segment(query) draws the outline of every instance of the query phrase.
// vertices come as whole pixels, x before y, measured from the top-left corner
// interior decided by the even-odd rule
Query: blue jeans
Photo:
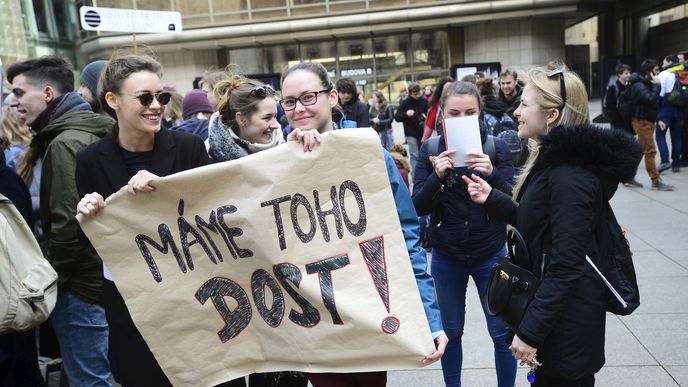
[[[417,138],[408,136],[406,138],[406,142],[408,146],[409,150],[409,155],[411,167],[411,173],[415,172],[415,166],[417,161],[419,150],[419,142]]]
[[[53,325],[60,347],[64,368],[71,386],[110,386],[110,368],[108,358],[108,326],[106,321],[105,310],[103,306],[86,302],[64,289],[59,287],[56,305],[51,315]]]
[[[666,128],[663,132],[656,124],[655,136],[657,145],[660,155],[661,163],[669,163],[669,154],[666,136],[667,131],[670,131],[671,135],[672,148],[671,151],[671,157],[672,165],[677,166],[679,163],[681,157],[682,147],[682,133],[684,122],[683,116],[679,117],[676,116],[665,119]]]
[[[467,260],[459,260],[450,256],[444,256],[433,250],[432,255],[431,270],[434,280],[445,333],[449,339],[449,343],[441,360],[444,379],[446,387],[461,386],[462,350],[462,338],[465,320],[466,291],[470,275],[476,284],[480,300],[484,298],[491,269],[496,262],[499,254],[506,254],[506,249],[502,248],[499,252],[492,256],[484,259],[474,258]],[[509,348],[508,338],[509,334],[509,328],[506,323],[495,317],[491,317],[486,313],[484,304],[481,302],[486,317],[488,330],[494,344],[494,353],[498,386],[503,387],[513,387],[515,383],[517,364]]]

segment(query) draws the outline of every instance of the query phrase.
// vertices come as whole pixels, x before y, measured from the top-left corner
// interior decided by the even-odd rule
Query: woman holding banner
[[[443,324],[450,340],[444,355],[441,360],[444,379],[447,386],[461,386],[462,349],[462,339],[466,308],[465,300],[469,277],[473,277],[481,300],[485,294],[490,273],[499,256],[506,254],[506,224],[502,221],[489,217],[481,207],[471,201],[466,186],[459,177],[469,171],[479,174],[493,185],[506,192],[510,192],[514,171],[510,152],[504,140],[487,136],[486,128],[481,122],[480,132],[484,152],[468,153],[467,167],[454,167],[451,155],[456,151],[446,148],[445,133],[429,139],[421,146],[419,160],[414,171],[413,200],[418,215],[431,215],[430,240],[433,247],[431,272],[436,285],[438,302],[441,311]],[[481,100],[477,87],[471,83],[458,81],[446,85],[440,99],[442,119],[480,115]],[[499,319],[491,316],[484,310],[488,330],[493,342],[498,385],[502,387],[515,385],[516,362],[511,355],[507,341],[509,326]]]
[[[77,188],[83,199],[77,204],[77,211],[87,216],[95,216],[105,207],[104,199],[126,185],[131,194],[155,192],[154,178],[205,165],[209,162],[203,140],[195,135],[161,128],[161,121],[165,106],[170,100],[170,93],[163,90],[161,82],[162,66],[151,57],[130,55],[111,60],[102,74],[100,101],[106,112],[116,120],[116,124],[105,137],[79,152],[77,156],[76,177]],[[103,295],[110,336],[109,358],[113,375],[116,381],[125,386],[167,386],[171,385],[132,320],[124,301],[106,267],[104,267]],[[243,378],[235,382],[227,382],[227,386],[244,386]]]
[[[333,130],[332,109],[338,105],[338,94],[330,80],[325,67],[318,63],[299,63],[287,69],[282,76],[282,92],[283,98],[280,102],[292,127],[297,132],[314,129],[321,133]],[[438,307],[435,301],[433,280],[427,273],[427,262],[425,252],[421,247],[419,241],[419,225],[408,190],[403,182],[392,158],[387,151],[384,151],[386,166],[398,214],[402,227],[408,250],[416,276],[416,280],[429,324],[438,349],[424,358],[423,363],[433,362],[442,356],[448,340],[442,329]],[[386,371],[373,372],[351,373],[312,373],[307,375],[314,387],[345,386],[384,386],[386,382]]]

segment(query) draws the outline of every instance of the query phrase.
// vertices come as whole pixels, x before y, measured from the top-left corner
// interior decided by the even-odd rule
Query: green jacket
[[[40,213],[46,238],[45,251],[46,256],[58,274],[58,284],[87,302],[102,303],[102,280],[103,276],[102,261],[92,247],[87,247],[79,236],[80,229],[76,217],[76,206],[79,200],[75,179],[76,155],[78,151],[103,137],[114,124],[114,120],[89,111],[68,111],[50,122],[41,132],[47,144],[43,160],[40,195]]]

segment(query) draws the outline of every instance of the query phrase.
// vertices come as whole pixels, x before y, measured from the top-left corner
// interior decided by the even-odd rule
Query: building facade
[[[140,49],[157,57],[165,68],[164,82],[184,92],[191,88],[193,79],[210,70],[229,67],[240,73],[276,77],[285,67],[300,61],[317,61],[326,66],[333,78],[352,77],[366,94],[376,89],[383,89],[394,104],[410,81],[433,85],[439,77],[449,75],[453,65],[472,63],[498,63],[502,67],[525,68],[555,60],[570,63],[590,84],[594,76],[594,64],[607,57],[635,52],[638,57],[649,54],[647,32],[651,27],[647,16],[657,24],[661,18],[654,15],[676,6],[676,2],[668,0],[499,0],[485,1],[463,0],[88,0],[0,0],[0,8],[9,7],[13,13],[0,12],[17,37],[3,42],[0,53],[5,63],[12,63],[14,59],[51,53],[71,58],[79,68],[94,59],[107,59],[115,52],[131,52],[132,35],[83,31],[78,24],[78,8],[84,6],[175,11],[181,12],[184,33],[140,34],[136,38]]]

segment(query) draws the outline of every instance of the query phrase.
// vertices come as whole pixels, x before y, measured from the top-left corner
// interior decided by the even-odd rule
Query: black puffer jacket
[[[630,135],[599,127],[584,125],[569,127],[560,126],[552,129],[548,135],[542,137],[539,156],[520,192],[518,207],[510,196],[493,189],[484,206],[490,215],[503,217],[521,232],[528,246],[531,261],[516,263],[542,277],[542,282],[517,331],[518,336],[525,342],[538,349],[538,358],[542,363],[542,372],[553,377],[568,379],[576,379],[595,374],[604,365],[605,317],[605,285],[585,260],[586,255],[596,256],[597,247],[593,237],[596,216],[606,202],[613,197],[619,182],[628,180],[634,175],[642,155],[641,146]]]
[[[639,73],[634,73],[630,79],[631,87],[630,91],[633,104],[633,108],[632,117],[635,118],[650,121],[654,123],[657,120],[660,106],[660,94],[661,84],[654,84],[646,78],[643,78]]]

